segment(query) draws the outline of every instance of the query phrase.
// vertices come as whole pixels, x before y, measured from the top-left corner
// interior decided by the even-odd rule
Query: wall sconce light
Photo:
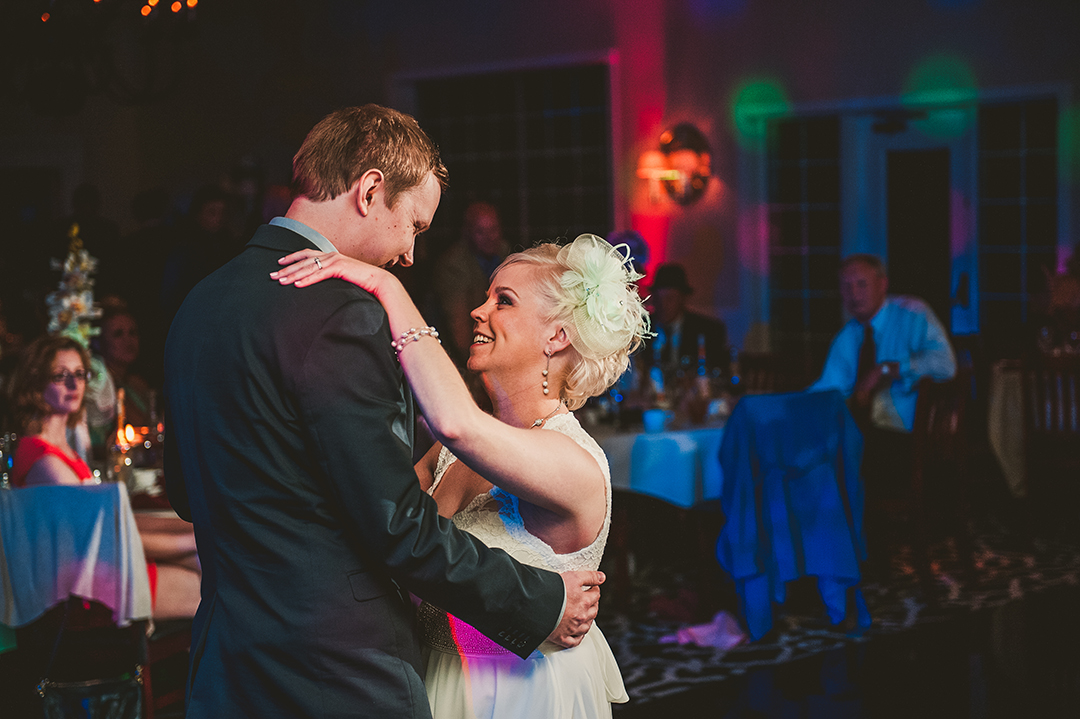
[[[711,152],[708,142],[700,130],[690,123],[681,123],[661,133],[660,149],[646,151],[639,157],[637,175],[649,183],[649,199],[655,204],[660,202],[660,188],[662,187],[669,197],[680,205],[690,205],[704,194],[711,174]]]

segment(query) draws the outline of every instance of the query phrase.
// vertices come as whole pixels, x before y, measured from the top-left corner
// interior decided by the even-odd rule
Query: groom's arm
[[[565,596],[563,580],[556,574],[520,564],[500,550],[491,550],[438,515],[436,503],[420,489],[412,464],[404,418],[401,373],[390,345],[390,334],[384,311],[370,295],[357,290],[359,298],[344,304],[325,322],[308,351],[296,378],[296,392],[332,502],[340,508],[356,538],[358,554],[382,561],[389,573],[416,594],[469,623],[501,645],[523,657],[532,652],[560,622]]]

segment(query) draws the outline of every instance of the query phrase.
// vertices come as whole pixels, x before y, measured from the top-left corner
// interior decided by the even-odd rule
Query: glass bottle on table
[[[686,415],[691,425],[700,425],[705,421],[712,392],[707,362],[706,345],[706,339],[704,333],[699,333],[697,340],[697,364],[692,386],[687,389],[683,400]]]
[[[18,436],[14,433],[3,432],[0,436],[0,489],[11,489],[10,473],[13,462],[13,450]]]
[[[666,382],[662,366],[654,365],[649,368],[649,382],[651,397],[651,406],[665,409],[669,408],[670,404],[666,389]]]
[[[128,455],[130,443],[126,430],[125,397],[125,392],[124,388],[118,388],[117,395],[116,429],[111,446],[107,476],[108,480],[130,484],[131,466],[131,459]]]

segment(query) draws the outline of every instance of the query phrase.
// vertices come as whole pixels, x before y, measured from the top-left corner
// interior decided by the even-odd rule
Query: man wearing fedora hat
[[[729,370],[729,355],[726,326],[720,321],[687,309],[687,299],[694,292],[687,279],[685,270],[680,264],[669,263],[658,266],[650,288],[652,309],[651,318],[655,336],[647,340],[641,355],[647,365],[668,368],[682,366],[695,371],[700,365],[700,360],[704,358],[704,367],[710,370],[719,369],[725,373]]]

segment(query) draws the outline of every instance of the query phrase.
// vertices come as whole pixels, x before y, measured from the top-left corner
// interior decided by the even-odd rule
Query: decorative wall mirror
[[[699,199],[704,193],[711,175],[711,152],[708,142],[702,132],[691,123],[680,123],[662,133],[660,139],[660,151],[665,157],[672,174],[671,178],[663,181],[664,189],[671,198],[680,205],[688,205]]]
[[[673,200],[681,205],[689,205],[703,195],[712,175],[712,156],[709,149],[709,142],[698,128],[688,122],[683,122],[660,133],[660,149],[644,151],[638,159],[637,176],[649,182],[649,199],[653,204],[660,202],[660,187]]]

